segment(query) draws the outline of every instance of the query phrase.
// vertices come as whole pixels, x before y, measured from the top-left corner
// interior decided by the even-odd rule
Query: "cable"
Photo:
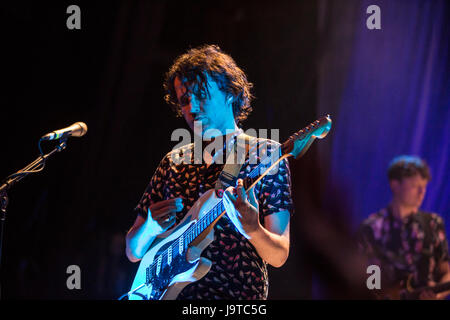
[[[118,300],[123,300],[121,299],[125,298],[125,296],[128,296],[128,292],[124,294],[117,299]]]

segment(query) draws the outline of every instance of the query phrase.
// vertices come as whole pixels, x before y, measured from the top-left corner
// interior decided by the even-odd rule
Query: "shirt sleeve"
[[[147,219],[148,208],[153,204],[162,200],[163,200],[163,184],[167,170],[166,168],[167,164],[167,155],[160,163],[144,192],[140,200],[134,210],[134,213],[140,216],[145,219]]]
[[[291,190],[291,181],[289,163],[287,159],[283,159],[279,164],[275,173],[266,175],[263,179],[259,195],[260,213],[261,217],[263,218],[269,215],[283,211],[289,211],[291,216],[294,212]]]

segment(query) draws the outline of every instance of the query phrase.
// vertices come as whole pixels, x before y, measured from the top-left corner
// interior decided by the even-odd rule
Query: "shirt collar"
[[[219,136],[214,139],[222,139],[223,143],[222,149],[218,150],[215,148],[211,149],[206,147],[203,154],[205,163],[209,166],[210,164],[215,163],[219,160],[219,164],[224,164],[226,160],[224,155],[228,155],[228,151],[229,152],[236,142],[235,138],[239,135],[243,133],[243,129],[238,129],[234,131],[225,135]],[[212,154],[208,151],[214,151],[214,154]],[[214,140],[210,143],[216,143]]]

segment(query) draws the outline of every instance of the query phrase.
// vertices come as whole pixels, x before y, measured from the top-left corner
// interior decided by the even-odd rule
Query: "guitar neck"
[[[183,235],[184,237],[184,244],[186,248],[201,235],[206,229],[210,230],[219,220],[226,212],[223,204],[223,200],[220,200],[216,206],[209,211],[201,218],[197,222],[187,229]],[[249,174],[244,181],[244,185],[248,185],[248,182],[253,178],[258,177],[250,186],[246,188],[246,192],[248,196],[250,188],[251,189],[274,168],[279,162],[288,157],[292,155],[286,154],[277,159],[271,166],[265,169],[266,165],[264,165],[265,162],[268,157],[267,157],[256,166]],[[259,174],[264,167],[265,171],[261,174]]]

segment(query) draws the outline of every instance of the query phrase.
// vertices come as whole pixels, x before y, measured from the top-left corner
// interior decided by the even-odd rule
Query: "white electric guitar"
[[[222,216],[226,213],[222,198],[217,197],[214,189],[210,189],[198,199],[177,226],[156,237],[141,261],[130,291],[127,294],[129,300],[174,300],[185,286],[200,279],[207,274],[213,262],[201,256],[202,251],[214,240],[214,226]],[[297,132],[281,145],[281,156],[273,163],[263,164],[267,162],[262,160],[258,166],[249,173],[248,178],[257,178],[247,190],[252,188],[282,160],[292,156],[297,159],[305,153],[316,138],[322,139],[329,133],[332,121],[328,115],[312,123],[305,128]],[[261,175],[262,169],[267,169]]]

